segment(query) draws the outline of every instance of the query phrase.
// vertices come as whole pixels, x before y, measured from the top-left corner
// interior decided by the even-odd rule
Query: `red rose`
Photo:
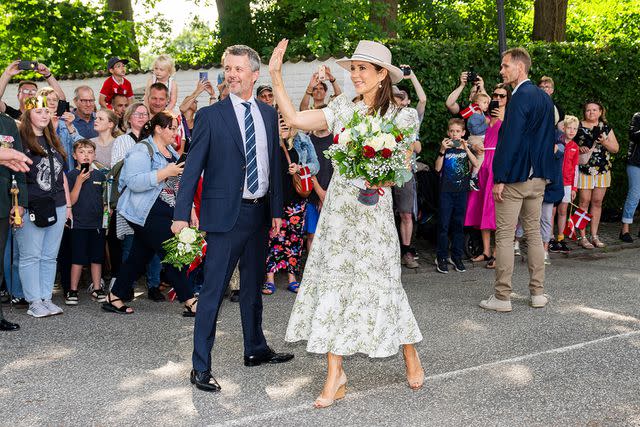
[[[375,157],[376,151],[371,146],[365,145],[363,148],[363,156],[367,158],[371,158]]]
[[[345,130],[344,126],[341,130],[341,133],[345,131]]]
[[[383,148],[381,151],[381,156],[386,159],[387,158],[391,157],[392,153],[392,151],[391,150],[387,148]]]
[[[400,142],[403,138],[403,135],[402,134],[398,134],[400,135],[396,136],[396,142]]]
[[[339,134],[336,134],[333,139],[333,143],[336,144],[338,143],[339,138]]]

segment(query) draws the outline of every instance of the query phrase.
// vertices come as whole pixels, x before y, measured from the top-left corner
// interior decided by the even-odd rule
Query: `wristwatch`
[[[442,157],[446,154],[444,153],[439,151],[438,153],[438,157]]]

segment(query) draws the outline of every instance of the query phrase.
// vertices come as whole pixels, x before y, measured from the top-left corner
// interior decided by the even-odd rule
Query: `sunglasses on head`
[[[497,97],[502,98],[506,98],[507,96],[507,94],[493,93],[492,96],[492,98],[496,98]]]

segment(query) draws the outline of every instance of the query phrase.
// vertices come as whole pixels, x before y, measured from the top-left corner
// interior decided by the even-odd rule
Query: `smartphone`
[[[411,68],[408,66],[404,66],[406,67],[402,67],[403,75],[405,76],[409,76],[411,73]]]
[[[86,173],[88,172],[90,167],[90,163],[82,163],[81,166],[81,173]]]
[[[327,79],[326,76],[326,66],[324,65],[320,65],[318,68],[318,79],[319,81],[323,81]]]
[[[73,228],[73,220],[70,218],[68,218],[65,223],[65,227],[69,228],[69,229]]]
[[[217,76],[217,83],[218,85],[222,84],[225,80],[225,77],[224,72],[219,72]]]
[[[498,109],[499,107],[499,101],[495,100],[491,100],[489,104],[488,109],[490,115],[493,116],[493,111]]]
[[[18,64],[18,69],[21,70],[36,70],[38,66],[38,62],[36,61],[21,60]]]
[[[199,74],[199,80],[202,81],[208,81],[208,71],[200,71]]]
[[[58,103],[57,107],[56,114],[57,117],[61,117],[65,112],[69,112],[70,110],[70,103],[64,100],[59,100]]]
[[[451,141],[453,149],[454,148],[459,148],[461,145],[461,141],[456,139]]]
[[[176,164],[180,164],[186,162],[187,154],[188,153],[182,153],[182,154],[176,162]]]

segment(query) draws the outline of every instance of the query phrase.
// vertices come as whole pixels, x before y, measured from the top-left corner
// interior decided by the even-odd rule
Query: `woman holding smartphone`
[[[588,161],[579,165],[578,187],[579,193],[579,205],[581,209],[592,214],[592,219],[589,224],[591,233],[590,242],[586,237],[586,227],[580,231],[579,243],[584,249],[602,248],[606,246],[599,238],[598,233],[603,201],[608,187],[611,185],[611,154],[619,152],[619,146],[616,136],[606,120],[606,111],[601,103],[594,101],[588,101],[583,108],[583,117],[574,140],[580,148],[581,155],[589,155]]]
[[[50,114],[44,97],[28,98],[25,102],[26,109],[22,116],[19,130],[25,153],[33,161],[33,166],[26,174],[28,198],[28,204],[23,221],[24,226],[16,231],[16,239],[20,253],[19,272],[26,300],[30,303],[27,314],[37,318],[60,314],[64,311],[52,302],[52,292],[56,271],[56,260],[65,222],[72,219],[70,196],[64,169],[67,154],[62,147],[53,127]]]

